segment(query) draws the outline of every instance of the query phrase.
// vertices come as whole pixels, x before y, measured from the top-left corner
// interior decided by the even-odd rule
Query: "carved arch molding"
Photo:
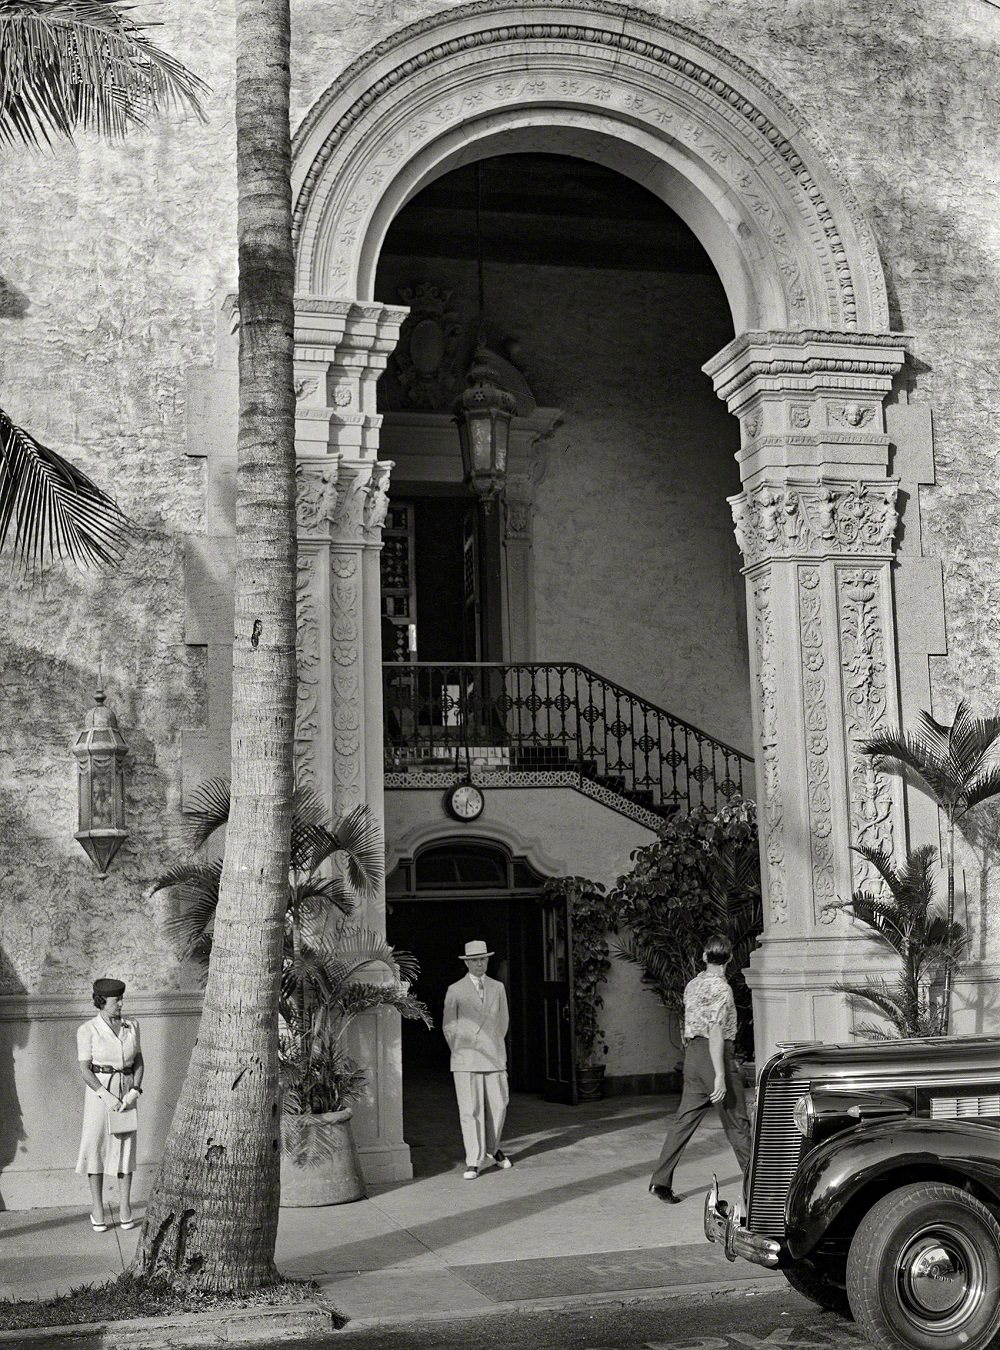
[[[381,242],[397,210],[427,181],[470,159],[520,148],[549,148],[602,161],[645,183],[690,224],[712,257],[727,290],[737,332],[763,327],[885,331],[888,325],[886,290],[874,236],[818,133],[773,85],[733,54],[683,25],[613,3],[486,4],[462,6],[402,29],[356,62],[316,101],[294,138],[298,288],[301,294],[370,299]]]

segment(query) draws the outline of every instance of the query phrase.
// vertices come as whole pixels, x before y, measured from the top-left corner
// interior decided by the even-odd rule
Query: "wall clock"
[[[452,786],[445,795],[445,808],[457,821],[468,822],[473,821],[481,815],[485,804],[483,792],[469,781]]]

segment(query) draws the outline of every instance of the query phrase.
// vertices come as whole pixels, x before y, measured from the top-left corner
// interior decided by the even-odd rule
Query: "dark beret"
[[[111,997],[121,997],[125,991],[125,983],[116,979],[102,978],[94,981],[93,992],[94,996]]]

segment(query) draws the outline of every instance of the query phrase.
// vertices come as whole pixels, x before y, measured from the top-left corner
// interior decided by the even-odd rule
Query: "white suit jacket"
[[[507,1065],[505,1037],[510,1022],[506,992],[502,982],[484,976],[484,997],[482,1001],[470,974],[448,987],[445,1000],[442,1029],[451,1053],[451,1071],[484,1072],[506,1071]]]

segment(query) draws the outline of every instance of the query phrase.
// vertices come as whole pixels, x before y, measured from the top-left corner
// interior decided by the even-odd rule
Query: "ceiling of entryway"
[[[712,262],[690,229],[659,198],[629,178],[588,160],[547,153],[507,154],[482,160],[482,236],[484,256],[488,261],[713,274]],[[387,233],[382,256],[474,258],[476,253],[476,165],[470,164],[448,172],[417,194],[400,212]]]

